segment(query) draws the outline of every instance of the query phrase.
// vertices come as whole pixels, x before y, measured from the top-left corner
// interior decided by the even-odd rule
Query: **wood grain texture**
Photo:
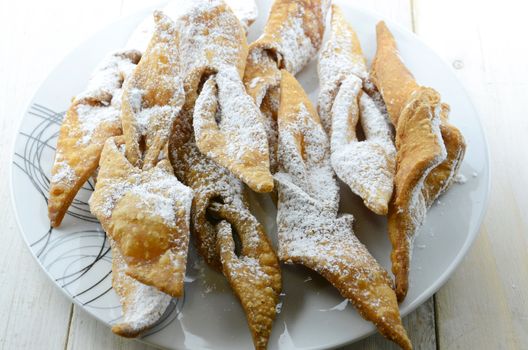
[[[40,83],[60,60],[83,39],[99,27],[115,19],[119,10],[119,2],[114,4],[104,1],[94,1],[83,8],[78,3],[62,0],[44,2],[14,1],[0,1],[0,112],[0,207],[0,217],[2,242],[0,249],[0,349],[64,349],[66,344],[72,305],[46,276],[32,257],[26,245],[18,231],[10,201],[9,176],[13,140],[20,120],[28,102]]]
[[[527,150],[528,106],[525,101],[528,96],[528,43],[519,25],[524,22],[526,3],[513,0],[497,1],[415,0],[416,29],[419,35],[453,65],[476,105],[488,139],[491,157],[492,187],[488,211],[480,235],[463,263],[448,283],[437,295],[438,342],[441,349],[526,349],[528,342],[528,238],[527,234],[528,194],[526,183],[528,176]]]
[[[138,341],[130,339],[126,339],[113,334],[109,327],[90,316],[81,309],[77,307],[75,307],[69,332],[68,342],[66,350],[75,350],[81,349],[90,350],[109,349],[118,350],[141,350],[156,349]]]
[[[431,298],[410,314],[403,319],[403,323],[408,333],[410,339],[415,349],[420,350],[433,350],[437,349],[435,333],[434,308],[434,300]],[[376,334],[343,348],[343,350],[395,350],[400,348],[393,343],[385,339],[380,334]]]

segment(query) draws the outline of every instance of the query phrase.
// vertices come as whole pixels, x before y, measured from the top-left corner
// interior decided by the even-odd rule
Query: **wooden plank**
[[[488,137],[493,177],[490,203],[481,233],[467,258],[449,282],[437,295],[438,342],[441,349],[463,349],[476,348],[499,349],[525,348],[528,343],[528,297],[525,292],[528,288],[528,247],[527,236],[528,192],[525,181],[528,177],[528,166],[525,153],[528,148],[526,133],[528,129],[528,106],[523,102],[528,96],[527,92],[528,70],[528,48],[523,31],[519,30],[518,24],[523,22],[526,11],[525,4],[514,0],[506,0],[499,3],[491,1],[465,1],[447,0],[441,1],[415,0],[416,26],[417,32],[454,66],[480,112],[481,121]]]
[[[95,319],[79,308],[75,307],[73,315],[68,339],[67,350],[74,350],[83,349],[90,350],[108,349],[119,350],[146,350],[154,348],[134,340],[123,338],[113,334],[109,327]]]
[[[419,307],[412,313],[407,316],[403,319],[403,323],[408,333],[410,339],[415,349],[426,350],[434,350],[437,348],[435,334],[434,305],[433,297]],[[375,334],[363,340],[343,348],[343,350],[395,350],[400,348],[397,345],[387,340],[379,334]]]
[[[43,2],[15,1],[0,1],[0,75],[2,79],[0,86],[0,156],[0,219],[2,225],[2,242],[0,249],[0,349],[60,349],[65,347],[72,308],[71,304],[46,276],[31,256],[17,228],[10,201],[9,176],[11,157],[11,147],[18,123],[29,99],[42,80],[69,50],[78,45],[79,41],[97,29],[100,23],[108,22],[112,16],[118,15],[118,4],[114,6],[103,0],[95,1],[81,9],[78,3],[64,0],[55,0]]]
[[[14,214],[9,204],[9,194],[7,188],[7,184],[3,183],[0,187],[0,198],[2,202],[7,204],[0,212],[0,222],[2,222],[2,231],[3,241],[0,247],[0,316],[0,349],[35,349],[39,348],[52,349],[59,349],[65,346],[71,308],[71,304],[46,276],[34,260],[19,233],[15,223]],[[9,152],[1,152],[2,162],[0,169],[0,178],[7,179],[8,168],[4,159]],[[3,120],[0,135],[0,149],[9,149],[3,140],[5,130],[3,126],[8,122]]]

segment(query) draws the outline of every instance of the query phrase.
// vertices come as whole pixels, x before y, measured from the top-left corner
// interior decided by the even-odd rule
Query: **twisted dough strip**
[[[245,33],[236,17],[223,1],[213,0],[201,0],[189,12],[180,18],[181,45],[183,74],[185,78],[186,110],[194,109],[193,124],[197,145],[201,152],[229,170],[256,192],[270,192],[273,188],[273,181],[269,169],[269,155],[265,132],[259,110],[245,90],[242,80],[247,52],[247,45]]]
[[[396,151],[392,139],[392,132],[384,116],[373,101],[363,89],[363,84],[367,82],[368,74],[365,61],[357,35],[345,19],[340,9],[334,4],[332,8],[331,34],[321,53],[318,67],[321,84],[321,92],[319,96],[319,110],[323,124],[327,132],[331,134],[331,161],[336,174],[350,187],[352,191],[361,197],[368,208],[377,214],[383,215],[387,214],[388,206],[392,193],[394,180]],[[359,120],[367,140],[359,142],[356,133],[356,127]]]
[[[373,322],[384,336],[392,340],[405,349],[411,349],[412,346],[402,325],[396,297],[388,274],[375,260],[355,236],[352,230],[353,217],[348,214],[338,216],[339,190],[331,169],[329,143],[318,116],[301,87],[292,75],[283,70],[281,85],[281,103],[278,115],[279,139],[279,172],[274,176],[278,183],[278,216],[279,256],[282,261],[302,264],[318,272],[337,288],[341,294],[353,303],[364,318]]]
[[[108,138],[122,133],[119,115],[123,82],[128,76],[141,57],[140,51],[132,50],[118,51],[106,57],[95,70],[84,92],[78,95],[73,101],[60,128],[53,168],[51,172],[50,189],[48,205],[48,216],[53,227],[58,227],[77,193],[82,186],[96,170],[104,143]]]
[[[113,240],[120,251],[127,265],[126,274],[144,284],[152,286],[174,297],[180,297],[183,292],[183,281],[185,273],[189,235],[189,220],[192,198],[192,190],[182,184],[174,177],[169,160],[163,160],[148,170],[143,170],[131,164],[123,153],[125,152],[122,138],[111,138],[106,142],[102,153],[97,183],[93,194],[90,199],[90,209],[99,220],[108,236]]]
[[[235,294],[239,299],[244,309],[253,340],[255,349],[266,349],[271,332],[276,313],[276,308],[281,290],[281,275],[278,260],[268,240],[263,228],[252,214],[230,206],[212,202],[210,209],[221,220],[216,226],[217,237],[216,248],[221,260],[222,270],[229,282]],[[235,243],[233,236],[236,232],[241,244],[240,252],[235,252]]]
[[[171,301],[171,297],[153,287],[145,285],[126,275],[127,266],[125,261],[114,241],[110,239],[110,243],[112,251],[112,285],[121,302],[123,313],[123,320],[112,327],[112,331],[117,334],[128,338],[132,338],[136,337],[153,326],[161,318]]]
[[[250,27],[258,17],[258,9],[254,0],[224,0],[227,5],[231,8],[245,30],[247,32]],[[125,46],[127,48],[133,48],[141,51],[145,51],[155,29],[155,20],[149,15],[132,33]],[[186,14],[196,3],[196,1],[182,0],[171,0],[161,10],[174,21],[178,21],[180,17]]]
[[[176,122],[169,141],[169,158],[178,179],[194,190],[194,196],[191,214],[191,223],[193,234],[196,240],[196,245],[199,252],[210,266],[219,271],[221,270],[220,258],[216,250],[216,232],[214,223],[210,222],[210,218],[207,210],[212,202],[217,201],[237,207],[242,207],[246,205],[243,194],[244,190],[243,183],[226,169],[220,166],[199,151],[194,139],[192,124],[192,111],[183,111],[182,115]]]
[[[412,251],[412,243],[416,231],[423,222],[427,209],[439,195],[449,187],[462,161],[465,151],[465,142],[459,130],[447,122],[449,107],[440,101],[440,94],[433,89],[419,86],[412,75],[402,62],[394,38],[384,23],[380,22],[377,27],[377,35],[378,49],[373,63],[371,77],[385,100],[390,118],[396,129],[396,137],[397,159],[394,196],[389,208],[389,235],[393,248],[391,256],[393,273],[396,279],[396,291],[399,300],[403,300],[407,293],[409,268]]]
[[[208,264],[215,269],[223,272],[244,308],[256,349],[265,349],[269,338],[281,287],[281,278],[278,260],[262,227],[249,211],[247,202],[244,196],[244,185],[226,169],[221,167],[199,152],[194,140],[190,112],[184,112],[184,118],[177,119],[169,144],[169,157],[178,178],[193,189],[195,194],[191,214],[192,230],[196,240],[198,250]],[[234,249],[233,230],[237,233],[241,243],[241,250],[238,256]]]
[[[126,145],[126,156],[133,165],[146,170],[156,165],[160,153],[165,146],[174,120],[178,115],[185,100],[183,83],[180,77],[179,52],[179,34],[174,22],[160,11],[156,11],[154,15],[156,23],[156,28],[146,51],[131,76],[127,81],[124,88],[122,108],[122,122]]]
[[[279,88],[281,75],[280,70],[285,69],[293,74],[298,73],[318,51],[322,43],[325,25],[326,14],[330,0],[275,0],[273,4],[263,33],[260,38],[250,45],[244,78],[244,83],[249,94],[263,113],[268,139],[272,172],[276,171],[277,125],[277,114],[280,96]]]

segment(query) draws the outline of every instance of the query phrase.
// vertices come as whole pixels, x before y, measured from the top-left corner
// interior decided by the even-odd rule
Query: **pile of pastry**
[[[303,265],[321,274],[387,337],[406,349],[412,348],[399,314],[398,302],[406,296],[413,238],[433,201],[450,186],[464,155],[465,145],[461,132],[448,122],[449,107],[434,89],[420,86],[401,61],[393,35],[382,21],[377,26],[377,53],[369,72],[357,35],[336,5],[331,7],[328,0],[275,0],[262,36],[248,46],[245,32],[256,16],[255,4],[248,1],[249,10],[220,0],[173,1],[170,7],[178,11],[155,12],[146,48],[126,49],[112,53],[99,65],[84,91],[74,98],[61,127],[50,187],[49,214],[52,226],[59,226],[79,188],[93,175],[97,178],[89,209],[100,221],[111,243],[113,263],[113,286],[122,304],[124,318],[112,331],[126,337],[136,337],[156,323],[173,297],[182,297],[190,236],[207,265],[224,275],[244,308],[255,348],[263,350],[267,346],[281,290],[280,262]],[[339,193],[336,175],[376,214],[387,215],[394,281],[353,234],[352,215],[338,213]],[[249,211],[247,192],[272,193],[277,202],[278,252],[274,250],[263,227]],[[318,110],[311,103],[295,76],[321,49],[318,60],[320,87]],[[327,13],[331,13],[329,40],[323,44]]]

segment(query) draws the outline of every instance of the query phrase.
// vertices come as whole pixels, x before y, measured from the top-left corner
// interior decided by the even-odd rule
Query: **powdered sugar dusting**
[[[229,68],[219,72],[206,83],[196,103],[193,124],[197,140],[206,137],[203,132],[208,132],[213,122],[218,125],[227,142],[225,149],[227,157],[237,162],[243,163],[245,154],[257,150],[260,154],[268,152],[266,137],[258,109],[248,94],[247,94],[235,68]],[[214,115],[205,115],[204,112],[211,112],[210,104],[218,103],[220,107]],[[208,152],[211,157],[215,156],[214,152]],[[213,86],[213,81],[216,81],[217,89]],[[204,125],[209,126],[204,129]],[[211,120],[216,117],[215,121]]]
[[[279,257],[287,262],[301,263],[321,273],[326,277],[347,281],[348,288],[339,291],[351,298],[362,281],[380,278],[388,283],[383,271],[353,233],[352,228],[353,217],[349,215],[338,215],[339,191],[330,163],[330,145],[322,126],[310,115],[308,106],[302,106],[291,111],[296,116],[279,116],[279,172],[274,176],[278,183],[279,198],[277,219],[279,242]],[[378,302],[377,296],[372,295],[369,302]],[[284,120],[295,118],[292,122]],[[362,298],[366,296],[353,296]]]
[[[131,73],[135,67],[141,55],[140,52],[133,50],[127,51],[117,51],[104,58],[95,70],[90,79],[86,88],[81,94],[77,95],[75,100],[79,102],[84,101],[97,101],[104,105],[109,104],[116,90],[120,89],[124,81]]]
[[[186,213],[190,212],[190,208],[192,199],[192,193],[190,189],[179,182],[174,176],[163,169],[156,167],[153,171],[148,174],[149,180],[138,185],[131,187],[129,191],[141,197],[141,202],[139,202],[140,209],[142,209],[147,213],[161,217],[165,223],[170,227],[176,227],[176,204],[183,204]]]
[[[178,23],[178,29],[180,33],[181,39],[180,45],[182,54],[181,57],[181,64],[183,68],[183,76],[188,77],[197,69],[209,68],[219,71],[226,68],[235,67],[238,69],[241,50],[240,40],[245,40],[240,23],[234,15],[229,11],[221,10],[225,5],[223,1],[219,0],[203,0],[201,1],[193,1],[193,5],[181,19]],[[214,17],[210,14],[214,13]]]
[[[51,183],[58,183],[62,182],[71,185],[78,179],[78,177],[75,172],[75,171],[67,162],[63,157],[61,153],[57,153],[55,161],[53,170],[53,174],[51,178]]]
[[[391,282],[388,276],[353,233],[352,228],[353,216],[348,214],[338,215],[339,191],[330,164],[330,145],[325,133],[314,112],[307,114],[311,116],[306,118],[305,111],[314,110],[308,106],[304,108],[280,108],[279,113],[279,172],[274,176],[278,183],[278,212],[277,217],[279,244],[279,257],[287,263],[300,263],[320,273],[332,283],[342,295],[359,307],[362,314],[370,319],[383,331],[381,324],[393,328],[400,326],[385,318],[387,314],[397,312],[396,295],[386,293],[391,290]],[[283,75],[283,79],[294,79]],[[294,90],[293,94],[300,93]],[[342,304],[338,309],[346,305]]]
[[[300,70],[311,58],[317,52],[318,48],[314,46],[304,29],[304,23],[303,18],[305,11],[305,9],[301,7],[297,15],[297,16],[289,18],[287,23],[282,26],[277,43],[284,68],[293,74],[297,74]]]
[[[467,177],[465,175],[461,174],[457,174],[454,178],[454,182],[458,184],[465,184],[467,181]]]
[[[278,102],[280,78],[280,69],[284,68],[293,74],[299,72],[317,52],[321,44],[326,14],[330,1],[322,1],[316,7],[310,8],[301,2],[292,3],[287,9],[284,7],[276,11],[272,8],[264,33],[261,37],[251,44],[247,62],[246,74],[244,78],[245,84],[257,105],[263,112],[268,140],[272,173],[276,170],[276,158],[277,131],[274,119],[278,109]],[[263,101],[268,101],[264,105]]]
[[[441,119],[441,109],[436,107],[431,115],[431,119],[430,123],[432,132],[441,147],[441,151],[435,160],[433,160],[428,168],[424,170],[422,175],[412,189],[411,196],[406,208],[396,208],[400,212],[407,212],[411,220],[411,224],[405,233],[412,252],[412,246],[417,230],[423,223],[425,219],[427,211],[427,203],[423,193],[426,179],[430,172],[444,160],[447,158],[447,151],[443,142],[442,139],[440,127]],[[412,108],[413,102],[420,92],[418,89],[413,95],[402,111],[401,116],[405,115],[408,108]]]
[[[106,123],[114,123],[120,121],[120,110],[115,108],[112,106],[93,106],[84,104],[80,104],[75,107],[80,126],[83,135],[79,142],[84,145],[88,144],[91,140],[94,133],[101,124]]]
[[[362,197],[367,207],[379,214],[386,214],[394,183],[396,150],[392,140],[392,134],[385,118],[379,111],[369,96],[364,93],[359,97],[361,82],[357,77],[354,88],[347,85],[353,79],[349,78],[343,82],[332,109],[332,165],[338,176],[357,194]],[[366,141],[358,141],[355,134],[356,124],[361,115],[361,123],[366,137]]]
[[[363,81],[368,78],[368,73],[366,63],[361,51],[357,37],[355,33],[345,20],[339,8],[333,6],[330,37],[324,45],[320,55],[318,66],[318,70],[321,87],[318,104],[319,113],[326,131],[330,131],[332,121],[331,114],[332,107],[336,96],[344,80],[351,76],[357,77]]]
[[[172,298],[166,294],[153,287],[145,285],[126,275],[127,266],[121,254],[112,239],[110,239],[112,249],[113,267],[113,283],[114,289],[120,298],[123,309],[123,319],[118,326],[126,326],[137,332],[140,332],[152,326],[161,318],[168,306]]]
[[[149,15],[134,31],[124,47],[134,49],[144,52],[146,49],[155,29],[155,24],[153,18]],[[239,20],[246,31],[258,16],[258,9],[254,1],[255,0],[224,0],[227,5],[232,9],[235,15]],[[170,18],[174,21],[177,21],[194,7],[198,2],[205,1],[203,0],[171,0],[161,10]]]
[[[165,224],[169,227],[176,227],[177,215],[177,207],[183,207],[186,213],[189,213],[193,195],[191,190],[178,181],[171,172],[164,166],[159,165],[147,171],[141,171],[135,167],[126,180],[120,179],[102,179],[106,186],[101,194],[103,201],[98,203],[97,207],[93,207],[94,204],[92,199],[90,200],[91,210],[105,218],[110,218],[117,203],[127,194],[134,194],[139,198],[138,207],[144,211],[145,215],[160,217]],[[111,147],[113,152],[124,158],[124,156],[116,146],[114,142],[107,142],[105,147]]]
[[[209,263],[219,262],[216,249],[216,232],[203,223],[209,218],[205,215],[209,209],[222,202],[222,207],[235,211],[237,218],[251,220],[249,211],[244,199],[244,184],[225,168],[219,165],[199,151],[192,137],[189,137],[187,142],[177,148],[171,148],[171,161],[177,177],[186,185],[191,187],[195,194],[195,205],[192,212],[192,219],[195,234],[198,238],[200,251]],[[246,237],[246,243],[250,246],[257,246],[260,239],[256,229],[251,231],[252,235]]]
[[[257,19],[258,15],[258,9],[256,4],[254,0],[224,0],[229,7],[230,7],[237,18],[238,18],[246,32],[251,24]]]
[[[102,61],[94,72],[85,90],[75,98],[74,103],[82,136],[78,143],[82,145],[88,145],[92,140],[92,136],[103,123],[118,123],[120,116],[122,88],[123,82],[131,73],[135,67],[141,54],[135,50],[130,51],[118,51],[109,55]]]
[[[355,193],[362,197],[367,207],[379,214],[386,214],[392,193],[394,179],[396,150],[392,140],[393,136],[386,118],[378,108],[376,104],[362,89],[368,78],[367,68],[357,36],[351,27],[347,23],[338,7],[334,6],[332,14],[332,29],[330,37],[323,47],[318,66],[321,89],[319,97],[319,110],[323,124],[331,136],[332,165],[337,174],[351,189]],[[367,140],[359,141],[356,135],[356,127],[359,120]]]

